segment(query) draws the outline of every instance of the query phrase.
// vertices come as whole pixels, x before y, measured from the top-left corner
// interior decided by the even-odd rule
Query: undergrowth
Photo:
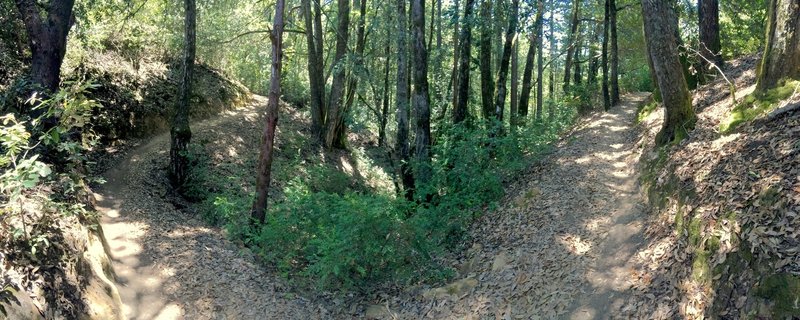
[[[739,124],[751,121],[760,116],[769,112],[778,107],[781,102],[786,99],[797,93],[800,88],[800,81],[790,79],[784,81],[783,85],[777,87],[769,90],[765,93],[761,94],[754,93],[745,97],[743,101],[736,105],[727,119],[721,122],[720,127],[720,132],[724,134],[731,133]]]
[[[551,119],[491,137],[483,124],[442,128],[433,151],[433,177],[429,185],[417,187],[418,193],[426,192],[433,195],[430,201],[408,201],[393,192],[379,189],[352,187],[352,176],[329,166],[308,163],[299,159],[287,160],[303,163],[302,170],[295,166],[284,166],[281,170],[297,170],[290,175],[279,173],[275,176],[293,176],[278,193],[272,191],[267,222],[255,230],[250,228],[248,218],[253,195],[251,190],[227,187],[233,182],[251,178],[248,166],[237,169],[201,166],[195,170],[202,170],[204,199],[200,205],[203,216],[211,222],[224,226],[232,238],[242,241],[267,262],[297,284],[323,289],[366,291],[378,284],[398,284],[443,280],[452,275],[452,270],[435,262],[446,251],[460,248],[470,224],[485,211],[491,209],[502,196],[504,183],[519,173],[547,151],[550,145],[575,119],[575,107],[558,106]],[[364,151],[355,151],[353,155],[364,161],[371,161]]]

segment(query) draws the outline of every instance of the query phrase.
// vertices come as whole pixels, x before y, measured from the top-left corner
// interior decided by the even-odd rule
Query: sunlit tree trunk
[[[800,3],[796,0],[771,0],[769,6],[766,47],[759,70],[757,81],[756,92],[764,93],[769,89],[776,87],[783,78],[800,78]]]
[[[425,36],[424,29],[425,23],[424,6],[424,0],[411,0],[412,25],[413,79],[414,86],[412,100],[415,112],[415,164],[414,168],[415,190],[419,190],[419,186],[427,185],[432,177],[431,156],[430,101],[429,93],[427,52],[425,46]]]
[[[325,116],[324,107],[325,95],[323,50],[321,39],[323,30],[318,29],[319,12],[318,8],[316,10],[316,16],[312,13],[311,0],[302,0],[302,6],[306,31],[306,36],[308,51],[307,61],[310,86],[310,103],[312,123],[312,137],[321,143],[324,143],[324,139],[323,132]],[[314,7],[319,6],[319,0],[314,0]],[[319,25],[322,26],[320,20]]]
[[[456,50],[459,54],[457,81],[457,88],[455,94],[455,106],[453,112],[453,123],[461,123],[469,117],[468,103],[469,97],[470,75],[470,66],[472,39],[472,23],[473,9],[475,0],[466,0],[464,11],[465,22],[462,28],[459,43],[462,47]]]
[[[338,11],[337,15],[338,23],[336,31],[336,40],[334,64],[333,76],[330,95],[328,105],[328,111],[326,125],[325,144],[326,148],[346,148],[346,142],[343,135],[345,110],[344,111],[345,95],[346,54],[348,50],[350,5],[348,0],[338,0]]]
[[[187,153],[189,144],[192,136],[189,123],[189,101],[192,89],[191,85],[195,55],[196,23],[196,9],[195,0],[184,0],[184,4],[185,16],[183,69],[179,91],[170,133],[171,140],[170,153],[170,178],[172,185],[180,189],[188,179],[189,161]]]
[[[281,75],[283,51],[283,44],[284,14],[285,0],[277,0],[275,7],[275,14],[273,24],[273,28],[270,37],[272,45],[272,57],[270,79],[270,84],[266,114],[266,122],[262,137],[260,152],[256,176],[257,177],[255,199],[251,212],[252,221],[263,224],[265,220],[266,214],[268,193],[271,180],[271,168],[274,156],[274,145],[275,135],[278,118],[278,111],[281,92]]]
[[[648,48],[653,62],[654,69],[666,111],[666,117],[662,128],[655,140],[660,145],[664,145],[682,138],[687,132],[693,128],[695,119],[694,111],[691,104],[691,98],[678,55],[677,40],[675,36],[677,27],[672,16],[673,12],[669,1],[657,0],[642,0],[642,11]]]
[[[409,129],[409,100],[410,96],[408,52],[408,33],[406,9],[406,4],[407,0],[397,0],[396,4],[398,8],[396,17],[397,21],[397,54],[396,109],[397,131],[396,145],[395,149],[400,161],[400,174],[404,191],[405,198],[408,200],[413,200],[414,188],[414,181],[410,160]]]
[[[480,31],[479,54],[479,61],[481,88],[481,96],[482,114],[485,120],[490,120],[494,112],[492,99],[494,92],[494,83],[492,73],[492,29],[491,16],[492,0],[483,0],[480,13]]]
[[[541,27],[543,14],[543,0],[537,0],[537,11],[533,29],[530,35],[530,43],[523,72],[522,89],[520,94],[519,111],[519,115],[518,119],[520,123],[524,123],[527,119],[529,107],[530,94],[533,86],[532,77],[533,79],[533,69],[536,62],[534,59],[536,54],[537,49],[541,49],[541,34],[539,31]],[[541,55],[541,50],[539,54]]]

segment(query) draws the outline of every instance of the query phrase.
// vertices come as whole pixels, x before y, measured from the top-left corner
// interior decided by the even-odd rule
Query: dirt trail
[[[620,104],[607,113],[598,114],[579,125],[546,160],[509,187],[507,196],[498,210],[489,213],[476,223],[471,235],[475,243],[458,262],[460,280],[448,287],[439,288],[440,295],[431,294],[437,289],[422,289],[406,296],[376,302],[389,308],[382,313],[385,317],[452,319],[604,319],[612,317],[617,305],[624,303],[635,266],[632,259],[644,242],[643,236],[644,208],[637,184],[638,173],[636,169],[640,150],[636,142],[639,134],[633,124],[638,106],[649,98],[649,94],[628,94]]]
[[[168,159],[169,140],[168,133],[156,137],[125,155],[126,159],[103,175],[107,181],[95,194],[99,210],[103,215],[101,224],[108,240],[126,317],[130,319],[310,319],[321,318],[328,314],[326,310],[292,294],[275,275],[266,272],[249,253],[240,252],[240,248],[227,240],[221,230],[207,226],[200,217],[194,217],[178,210],[162,196],[167,192],[163,176]],[[224,113],[215,119],[193,124],[196,139],[202,139],[204,135],[220,134],[214,129],[232,125],[253,125],[255,130],[261,122],[259,112],[264,99],[256,99],[252,106]]]

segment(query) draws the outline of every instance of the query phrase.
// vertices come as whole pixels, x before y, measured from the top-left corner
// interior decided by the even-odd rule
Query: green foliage
[[[637,124],[642,122],[651,114],[661,106],[659,102],[653,101],[649,102],[651,103],[641,105],[638,109],[636,122]]]
[[[756,289],[756,295],[763,298],[768,299],[774,302],[772,310],[772,316],[776,319],[786,319],[800,317],[800,305],[798,305],[798,296],[800,296],[800,279],[795,275],[782,273],[778,273],[770,276],[763,280],[761,284]]]
[[[764,94],[752,94],[748,96],[733,109],[730,116],[720,124],[720,133],[731,133],[739,124],[751,121],[760,116],[771,111],[779,106],[780,102],[790,97],[799,91],[800,87],[800,81],[788,79],[783,81],[783,84],[775,88],[769,90]]]
[[[757,52],[763,49],[764,45],[766,30],[767,1],[763,0],[754,1],[750,0],[731,0],[729,1],[720,1],[720,22],[721,44],[723,55],[727,58],[734,58]]]

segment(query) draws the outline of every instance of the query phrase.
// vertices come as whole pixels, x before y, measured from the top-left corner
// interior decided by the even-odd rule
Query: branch
[[[704,60],[711,66],[712,66],[721,74],[725,81],[729,84],[729,88],[734,104],[738,103],[736,96],[736,90],[734,82],[728,79],[727,77],[718,65],[712,61],[708,59],[695,49],[688,46],[682,46],[687,50],[691,51]],[[706,46],[706,50],[710,51]],[[706,45],[702,44],[704,47]]]

